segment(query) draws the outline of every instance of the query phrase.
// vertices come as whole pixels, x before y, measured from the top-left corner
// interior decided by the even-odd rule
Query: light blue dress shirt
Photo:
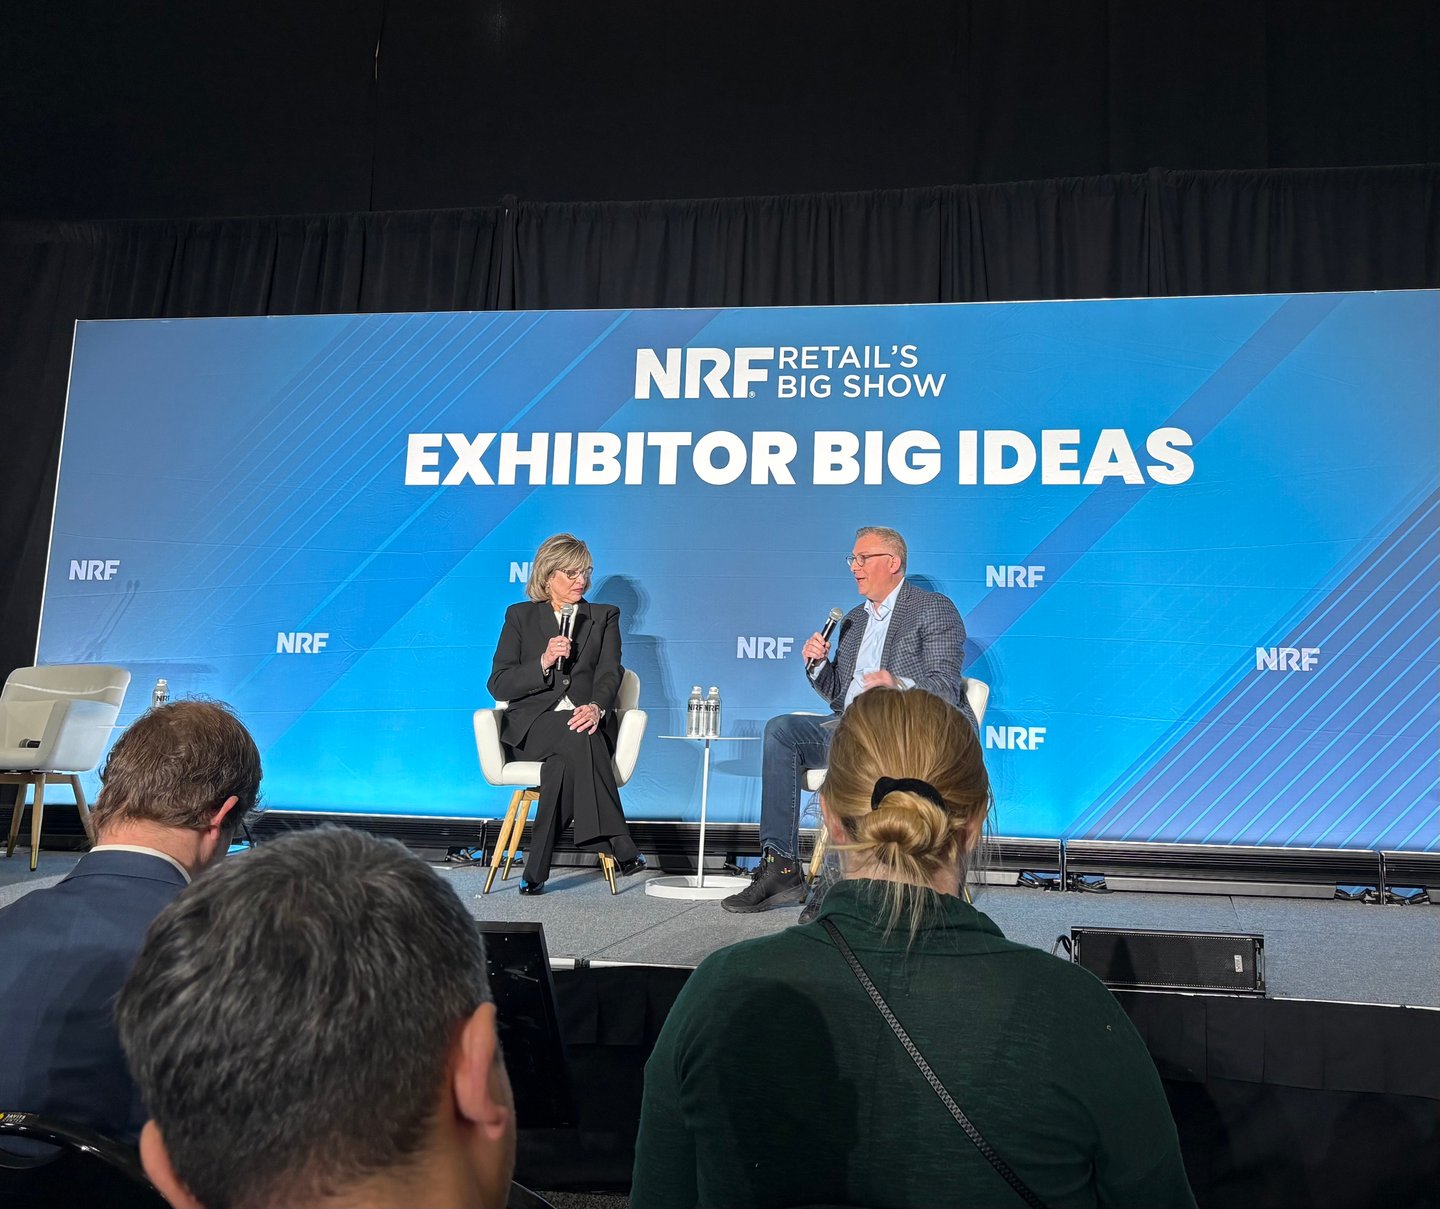
[[[853,675],[845,697],[846,708],[865,687],[864,674],[880,669],[886,639],[897,596],[904,583],[903,579],[880,603],[866,601],[865,607],[867,622],[856,659]]]

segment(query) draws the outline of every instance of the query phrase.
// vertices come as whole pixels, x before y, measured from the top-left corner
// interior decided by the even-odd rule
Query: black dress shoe
[[[622,876],[629,876],[643,871],[648,867],[643,855],[638,855],[630,860],[618,862],[618,870]]]
[[[532,882],[522,878],[519,885],[519,893],[522,895],[532,896],[544,893],[545,885],[544,881]]]

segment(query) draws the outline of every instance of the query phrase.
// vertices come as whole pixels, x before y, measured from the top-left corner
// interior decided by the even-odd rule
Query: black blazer
[[[125,851],[102,851],[86,854],[60,883],[28,893],[0,913],[0,1034],[9,1050],[0,1066],[0,1105],[79,1123],[134,1145],[147,1115],[127,1068],[114,1017],[114,1001],[142,945],[148,925],[186,884],[180,871],[160,857]]]
[[[577,707],[594,702],[605,711],[602,728],[613,742],[616,731],[615,704],[621,677],[621,643],[618,625],[619,610],[615,606],[582,601],[577,604],[572,633],[572,654],[563,672],[558,664],[547,676],[541,669],[541,657],[550,640],[560,632],[551,603],[526,601],[508,607],[487,686],[494,699],[509,702],[501,723],[501,739],[512,747],[520,745],[536,719],[566,696]]]

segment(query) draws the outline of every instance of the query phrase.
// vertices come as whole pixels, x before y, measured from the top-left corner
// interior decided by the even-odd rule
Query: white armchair
[[[78,776],[96,767],[107,745],[131,678],[126,669],[102,665],[56,665],[15,669],[0,692],[0,784],[19,785],[9,828],[6,857],[13,855],[28,787],[35,789],[31,823],[31,871],[37,868],[46,779],[69,781],[86,834],[94,841],[89,811]]]
[[[476,709],[474,716],[474,729],[481,771],[487,782],[498,787],[513,787],[514,791],[491,856],[490,868],[482,893],[488,893],[503,859],[502,881],[507,879],[528,817],[531,803],[538,800],[542,762],[509,759],[500,738],[500,721],[507,702],[496,702],[495,707]],[[616,699],[618,730],[613,765],[617,785],[623,786],[634,772],[648,719],[647,713],[639,708],[640,680],[634,671],[625,669]],[[617,892],[614,859],[602,854],[601,863],[612,894]]]

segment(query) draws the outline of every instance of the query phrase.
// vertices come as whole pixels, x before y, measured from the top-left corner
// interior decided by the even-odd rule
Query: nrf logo
[[[1026,588],[1038,587],[1043,581],[1046,569],[1044,565],[987,565],[985,573],[985,587],[999,589],[1019,587]]]
[[[1317,666],[1321,652],[1320,648],[1312,647],[1272,647],[1268,648],[1256,648],[1256,671],[1311,672]]]
[[[738,636],[737,641],[736,659],[765,659],[778,660],[786,658],[793,648],[794,640],[792,636]]]
[[[329,632],[278,632],[275,651],[278,654],[317,654],[324,650],[330,637]]]
[[[987,726],[985,728],[985,746],[989,748],[1034,751],[1045,743],[1047,728],[1042,726],[1033,726],[1029,727],[1016,725],[1000,726]]]
[[[636,349],[634,397],[638,400],[650,399],[653,388],[662,399],[698,399],[706,396],[719,399],[748,398],[753,387],[767,380],[770,371],[755,366],[756,362],[772,362],[776,356],[774,347],[743,347],[728,351],[714,346],[664,349],[663,362],[657,349]]]
[[[116,559],[90,559],[88,560],[71,560],[69,567],[69,579],[73,581],[77,580],[86,581],[100,580],[107,581],[113,578],[119,573],[120,561]]]
[[[509,583],[527,583],[531,572],[531,562],[527,560],[523,562],[510,561],[509,566]]]

